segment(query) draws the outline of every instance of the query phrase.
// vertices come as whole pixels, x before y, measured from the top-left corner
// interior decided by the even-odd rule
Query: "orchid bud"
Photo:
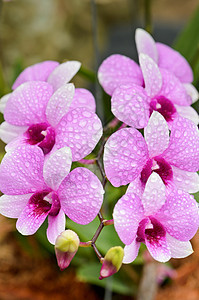
[[[59,266],[61,271],[68,267],[70,263],[77,251],[80,243],[78,235],[73,231],[71,230],[66,230],[60,234],[57,238],[55,244],[55,252],[57,260],[58,266]]]
[[[101,269],[99,278],[100,280],[102,279],[110,276],[117,272],[120,268],[121,267],[124,255],[124,251],[122,247],[118,246],[117,246],[109,249],[104,258]]]

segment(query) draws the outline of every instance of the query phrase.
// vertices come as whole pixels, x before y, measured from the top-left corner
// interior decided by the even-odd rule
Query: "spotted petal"
[[[27,130],[29,128],[26,126],[18,126],[12,125],[5,121],[6,122],[1,123],[0,128],[0,136],[1,140],[5,143],[9,143],[10,142],[14,139],[16,138]]]
[[[193,197],[184,191],[180,190],[173,189],[169,194],[164,205],[157,214],[156,217],[161,223],[169,234],[176,239],[182,241],[189,241],[195,234],[198,228],[199,220],[198,207],[196,202]]]
[[[70,110],[75,109],[78,107],[83,107],[95,113],[96,108],[95,99],[91,92],[89,90],[81,88],[77,88],[75,89],[75,93],[73,99],[73,100],[70,106]]]
[[[195,103],[199,98],[199,94],[196,88],[190,83],[184,83],[184,86],[188,95],[191,97],[191,103],[189,104]]]
[[[55,68],[48,78],[48,83],[50,83],[53,87],[54,90],[56,90],[62,86],[63,85],[69,82],[75,75],[79,70],[81,66],[81,63],[77,61],[68,61],[61,64]]]
[[[14,152],[8,152],[4,157],[0,166],[0,190],[4,193],[10,195],[20,195],[34,192],[42,189],[46,186],[43,179],[43,168],[44,156],[42,150],[39,148],[30,146],[26,145],[28,146],[23,146],[16,148]]]
[[[178,113],[181,117],[186,118],[190,120],[196,124],[197,126],[199,122],[199,116],[195,109],[194,109],[190,106],[181,106],[175,105],[175,107]]]
[[[120,87],[116,88],[111,99],[112,109],[113,114],[121,121],[130,126],[137,128],[144,128],[148,122],[149,116],[149,105],[150,99],[147,95],[144,89],[140,86],[133,84],[127,84],[125,85],[120,85]]]
[[[28,202],[32,194],[26,194],[22,195],[4,195],[0,197],[0,213],[5,216],[7,217],[14,218],[18,218],[22,211],[24,209]]]
[[[139,223],[142,219],[144,215],[144,211],[143,206],[141,200],[136,194],[132,193],[128,193],[119,199],[114,208],[113,214],[114,224],[116,230],[122,242],[128,245],[132,243],[136,236],[137,231],[139,224]]]
[[[70,170],[72,161],[72,154],[70,148],[66,147],[63,147],[49,155],[45,160],[44,166],[43,169],[43,173],[44,179],[48,187],[55,191],[59,188],[59,186],[64,179],[68,174]]]
[[[153,59],[149,57],[149,56],[142,53],[139,56],[139,58],[140,64],[144,79],[145,87],[146,92],[148,96],[153,97],[158,94],[162,86],[162,76],[157,65],[153,60]]]
[[[103,195],[104,191],[100,181],[91,171],[85,168],[77,168],[72,171],[69,174],[63,181],[58,189],[58,193],[61,204],[62,209],[69,218],[75,222],[79,224],[87,224],[91,222],[97,215],[101,207],[103,199]]]
[[[168,148],[169,142],[169,129],[166,121],[163,116],[159,113],[154,111],[151,116],[147,125],[144,129],[144,134],[146,142],[147,143],[150,157],[154,157],[159,155],[164,152],[164,150]]]
[[[143,83],[143,79],[142,74],[140,68],[134,61],[127,57],[122,55],[116,54],[117,55],[112,55],[103,61],[98,71],[98,78],[100,83],[104,89],[107,94],[112,95],[116,87],[117,87],[121,84],[128,84],[134,83],[141,86]]]
[[[160,71],[162,75],[162,85],[161,89],[158,93],[159,96],[163,96],[168,99],[173,103],[179,105],[185,106],[190,105],[191,101],[191,97],[188,95],[184,86],[178,78],[173,74],[167,70],[163,69],[160,69]]]
[[[162,68],[166,69],[173,73],[177,77],[178,77],[181,82],[185,82],[189,83],[193,81],[193,74],[192,70],[190,66],[184,57],[178,52],[168,46],[161,43],[156,43],[156,45],[158,52],[158,65]]]
[[[48,76],[49,76],[54,69],[59,65],[59,63],[55,61],[43,61],[45,62],[38,63],[29,67],[28,67],[18,76],[13,85],[12,88],[14,90],[23,83],[29,81],[47,81]]]
[[[169,145],[162,155],[163,158],[169,163],[181,169],[186,171],[195,172],[199,170],[199,132],[197,127],[194,123],[187,119],[179,117],[173,122],[172,126]]]
[[[116,187],[127,184],[131,182],[138,177],[147,161],[149,157],[147,146],[145,141],[143,137],[140,132],[133,128],[126,128],[118,131],[111,135],[107,142],[105,146],[104,153],[104,165],[106,174],[109,181]]]
[[[135,259],[137,257],[140,245],[140,242],[137,242],[135,238],[134,240],[130,245],[126,245],[124,248],[124,254],[123,263],[126,264],[133,262]]]
[[[167,234],[166,237],[168,245],[170,249],[172,259],[173,258],[184,258],[192,254],[193,252],[193,250],[190,242],[189,241],[185,242],[180,241],[172,237],[171,235]]]
[[[197,172],[190,172],[182,170],[173,166],[172,165],[173,177],[173,181],[177,188],[182,189],[190,193],[195,193],[199,191],[199,174],[198,176]]]
[[[37,123],[46,122],[46,117],[45,113],[47,104],[53,92],[52,87],[48,83],[39,81],[30,81],[32,82],[27,82],[21,85],[13,92],[9,98],[5,109],[4,116],[6,121],[11,124],[20,126],[31,125]]]
[[[150,34],[146,31],[140,28],[137,28],[135,34],[135,40],[138,53],[138,55],[141,53],[143,53],[147,55],[153,59],[157,64],[158,62],[158,54],[155,41],[154,40]]]
[[[55,244],[56,239],[60,233],[64,231],[65,230],[65,226],[66,220],[64,212],[61,210],[60,210],[57,216],[48,216],[48,220],[47,237],[48,239],[51,244]]]
[[[64,116],[58,125],[56,130],[57,134],[56,139],[56,146],[59,148],[66,146],[70,147],[72,152],[72,157],[73,161],[79,160],[91,153],[95,147],[102,135],[102,125],[100,120],[97,115],[86,109],[82,108],[76,108],[76,109],[69,111],[69,113]]]
[[[0,112],[3,114],[8,100],[11,94],[11,93],[4,95],[0,100]]]
[[[148,216],[155,214],[163,205],[164,204],[166,199],[165,194],[165,186],[162,180],[158,174],[154,172],[153,172],[148,179],[146,184],[144,192],[142,196],[142,201],[144,208],[145,215]]]

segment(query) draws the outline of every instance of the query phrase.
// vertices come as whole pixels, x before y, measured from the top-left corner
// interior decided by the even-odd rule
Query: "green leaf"
[[[116,274],[109,278],[104,278],[106,279],[100,280],[98,278],[100,273],[101,265],[100,263],[88,263],[90,264],[85,264],[79,268],[78,268],[77,272],[77,276],[80,281],[88,282],[95,285],[105,288],[106,288],[107,284],[111,290],[114,292],[121,294],[127,295],[131,295],[135,293],[136,288],[135,284],[131,281],[129,279],[124,272],[120,271]]]

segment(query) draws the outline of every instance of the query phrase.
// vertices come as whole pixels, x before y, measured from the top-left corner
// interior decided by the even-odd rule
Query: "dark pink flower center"
[[[44,154],[46,154],[50,152],[53,147],[55,143],[55,132],[53,128],[49,125],[46,123],[37,123],[39,124],[35,124],[31,125],[25,133],[26,138],[26,142],[31,145],[36,145],[36,144],[43,150]]]
[[[143,219],[139,224],[139,228],[138,226],[136,241],[139,242],[145,242],[146,238],[150,244],[153,244],[160,245],[160,242],[163,237],[165,237],[166,233],[166,231],[160,222],[155,219],[156,218],[151,217]]]
[[[154,110],[159,112],[159,113],[163,115],[163,116],[167,122],[172,121],[174,120],[176,112],[176,109],[172,102],[168,99],[163,96],[159,96],[155,98],[150,102],[150,116]]]
[[[145,185],[148,179],[152,172],[156,172],[161,178],[166,186],[167,186],[172,179],[173,177],[173,172],[171,167],[162,157],[158,157],[158,156],[151,159],[149,159],[143,169],[141,173],[141,177],[140,178],[141,182]]]
[[[59,199],[56,193],[47,191],[41,191],[43,192],[38,192],[34,194],[33,195],[30,199],[29,202],[29,204],[32,209],[33,213],[37,215],[41,215],[44,213],[48,213],[48,215],[55,216],[59,213],[60,209],[61,208]]]

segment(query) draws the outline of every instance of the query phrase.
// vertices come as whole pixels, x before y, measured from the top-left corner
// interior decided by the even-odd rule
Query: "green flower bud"
[[[79,243],[80,243],[78,235],[73,231],[71,230],[66,230],[60,234],[57,238],[55,244],[55,252],[57,260],[58,266],[59,266],[61,270],[63,270],[68,267],[72,259],[76,253],[79,247]]]
[[[99,279],[101,280],[102,279],[110,276],[117,272],[120,268],[121,267],[124,255],[124,251],[122,247],[118,246],[117,246],[109,249],[104,258],[101,270]]]

